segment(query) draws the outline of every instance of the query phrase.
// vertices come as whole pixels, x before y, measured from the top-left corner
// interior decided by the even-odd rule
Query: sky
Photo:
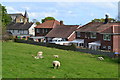
[[[118,14],[118,1],[112,2],[93,2],[95,1],[91,2],[26,2],[22,1],[24,2],[2,2],[0,3],[4,6],[6,6],[7,11],[9,14],[14,13],[20,13],[24,14],[25,10],[27,10],[30,21],[33,21],[31,20],[36,19],[41,22],[41,18],[42,19],[49,16],[54,18],[59,21],[62,20],[64,21],[64,24],[69,25],[83,25],[87,23],[96,18],[105,18],[105,14],[106,14],[110,15],[108,16],[112,18],[117,18]]]

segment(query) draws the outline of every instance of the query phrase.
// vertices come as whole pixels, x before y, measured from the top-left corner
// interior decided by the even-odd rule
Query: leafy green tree
[[[41,23],[36,19],[31,20],[34,22],[32,23],[36,23],[38,25]]]
[[[2,6],[0,3],[0,19],[2,22],[2,27],[6,27],[6,25],[8,25],[11,21],[12,20],[10,16],[9,15],[8,13],[7,15],[7,11],[5,7],[6,6]]]
[[[6,26],[10,23],[12,19],[11,18],[9,15],[8,13],[7,15],[7,11],[5,7],[6,6],[2,6],[0,3],[0,32],[3,32],[1,33],[0,33],[0,37],[2,34],[2,40],[6,40],[10,39],[11,36],[9,36],[6,30]],[[0,38],[1,40],[1,36]]]
[[[41,22],[36,22],[36,25],[39,25],[40,23]]]
[[[47,17],[41,20],[42,23],[46,21],[47,20],[55,20],[55,18],[53,17]]]
[[[98,19],[94,18],[96,19],[92,20],[92,22],[104,22],[106,20],[102,18],[100,19]],[[116,19],[110,18],[108,18],[109,22],[116,22]]]

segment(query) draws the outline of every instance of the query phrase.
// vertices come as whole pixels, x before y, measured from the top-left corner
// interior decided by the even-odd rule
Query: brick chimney
[[[60,25],[64,25],[62,20],[61,22],[60,20]]]

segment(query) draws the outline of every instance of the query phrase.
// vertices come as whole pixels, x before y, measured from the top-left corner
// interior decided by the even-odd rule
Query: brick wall
[[[113,38],[113,51],[118,52],[120,53],[120,35],[114,35]]]

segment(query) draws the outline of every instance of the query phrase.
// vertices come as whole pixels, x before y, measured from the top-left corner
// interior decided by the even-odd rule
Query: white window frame
[[[103,40],[107,41],[111,41],[111,35],[109,34],[103,34]],[[107,36],[107,37],[106,38],[106,36]]]
[[[111,46],[108,46],[108,50],[111,50]]]

